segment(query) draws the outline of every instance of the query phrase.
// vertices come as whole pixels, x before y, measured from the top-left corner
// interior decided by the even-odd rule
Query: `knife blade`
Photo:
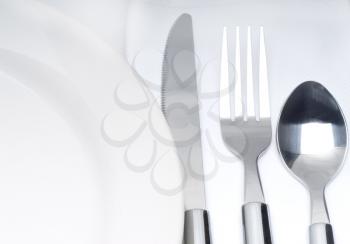
[[[163,63],[162,87],[161,91],[162,93],[162,110],[170,127],[175,143],[180,160],[185,164],[187,180],[184,190],[185,200],[185,209],[205,209],[205,191],[203,177],[199,177],[203,174],[203,165],[200,127],[199,108],[196,73],[196,63],[194,51],[194,46],[192,22],[191,16],[185,14],[179,17],[173,26],[168,36]]]
[[[202,148],[200,124],[199,103],[197,86],[196,65],[196,58],[194,46],[194,40],[192,18],[189,14],[182,14],[175,22],[170,30],[166,44],[164,55],[162,71],[161,104],[161,108],[168,123],[176,146],[178,156],[185,169],[186,177],[186,182],[183,191],[184,195],[185,215],[184,244],[205,244],[210,243],[208,216],[206,209],[205,191]]]

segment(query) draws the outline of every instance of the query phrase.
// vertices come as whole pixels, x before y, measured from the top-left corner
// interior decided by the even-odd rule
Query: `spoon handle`
[[[310,244],[334,244],[334,240],[332,226],[329,224],[321,223],[317,223],[310,226]]]
[[[242,209],[245,241],[246,244],[272,244],[272,240],[270,226],[269,218],[268,207],[265,203],[257,202],[249,202],[244,205]]]

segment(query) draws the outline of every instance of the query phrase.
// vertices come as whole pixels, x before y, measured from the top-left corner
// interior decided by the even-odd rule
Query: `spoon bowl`
[[[292,173],[307,187],[310,192],[312,204],[311,233],[311,243],[326,244],[334,243],[329,241],[330,237],[331,229],[328,213],[325,201],[324,192],[327,185],[336,175],[339,171],[343,164],[347,149],[347,129],[345,119],[340,107],[329,91],[323,86],[317,82],[309,81],[303,83],[296,88],[287,100],[282,111],[279,121],[277,133],[277,142],[280,153],[285,163]],[[324,242],[320,241],[314,242],[315,238],[319,240],[320,235],[324,235]],[[312,237],[314,235],[319,237]]]

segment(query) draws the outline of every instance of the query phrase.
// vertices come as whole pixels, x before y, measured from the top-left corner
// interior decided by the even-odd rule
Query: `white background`
[[[1,48],[15,51],[40,61],[60,72],[44,71],[55,77],[63,72],[68,78],[62,88],[71,91],[68,84],[72,81],[83,101],[98,119],[113,110],[113,92],[120,69],[113,69],[116,64],[110,56],[124,54],[144,79],[159,85],[163,47],[171,25],[178,15],[184,12],[192,13],[194,22],[196,49],[203,71],[200,82],[203,94],[201,116],[202,121],[205,167],[209,173],[218,164],[216,175],[207,181],[207,202],[211,220],[213,243],[243,243],[240,208],[242,203],[243,173],[241,163],[226,151],[221,140],[218,121],[210,118],[208,114],[217,114],[216,98],[206,98],[205,94],[217,91],[219,82],[219,64],[222,27],[248,26],[265,26],[270,86],[272,119],[274,132],[282,105],[292,90],[303,81],[316,80],[326,86],[342,107],[346,117],[350,118],[349,82],[350,78],[350,32],[349,25],[350,10],[348,1],[200,1],[107,1],[56,1],[42,0],[43,5],[29,1],[0,1],[1,30]],[[29,82],[23,87],[17,80],[26,80],[24,76],[9,76],[7,57],[4,52],[0,69],[6,73],[1,75],[1,164],[1,194],[4,198],[0,206],[0,229],[4,243],[67,243],[111,243],[117,241],[121,243],[181,243],[182,215],[181,193],[171,197],[159,194],[153,187],[149,179],[150,172],[136,173],[126,167],[122,161],[124,152],[104,145],[95,127],[99,126],[98,122],[87,123],[89,112],[83,112],[69,123],[76,126],[67,127],[67,123],[61,120],[80,111],[82,106],[52,106],[44,99],[31,91],[32,86]],[[270,208],[272,230],[275,243],[296,244],[308,243],[308,228],[310,217],[308,192],[288,172],[282,164],[274,140],[260,163],[261,175],[267,202]],[[347,192],[350,185],[350,166],[347,159],[345,166],[339,175],[327,189],[326,195],[336,243],[350,243],[347,221],[350,217],[350,198]],[[80,127],[92,128],[93,133],[81,138],[79,134]],[[171,170],[164,171],[169,181],[175,181],[179,175]],[[212,138],[213,146],[223,156],[218,159],[207,139]],[[77,39],[62,38],[62,33],[67,33],[81,37]],[[103,160],[95,159],[96,155],[102,155],[107,162],[101,166]],[[95,141],[84,146],[85,139]],[[57,95],[57,101],[64,101],[63,96]],[[44,93],[49,97],[58,92]],[[38,127],[38,117],[44,126]],[[56,114],[57,107],[62,107],[62,111]],[[91,149],[95,156],[88,154]],[[72,28],[73,23],[80,26]],[[19,64],[17,70],[23,70]]]

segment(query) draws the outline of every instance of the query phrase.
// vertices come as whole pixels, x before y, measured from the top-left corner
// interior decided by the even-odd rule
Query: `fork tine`
[[[252,53],[252,39],[251,28],[249,25],[247,35],[247,116],[250,117],[255,117],[255,112],[254,97],[254,93],[253,74],[253,63],[252,58],[253,60]]]
[[[243,113],[242,92],[242,83],[241,58],[240,37],[240,28],[236,27],[235,33],[236,32],[235,53],[235,77],[234,98],[234,110],[235,114],[234,118],[236,119],[242,117]]]
[[[230,102],[230,94],[229,94],[231,90],[229,84],[229,74],[228,53],[228,46],[227,29],[228,28],[224,27],[222,44],[221,57],[221,66],[220,91],[220,95],[219,99],[220,107],[220,118],[223,119],[230,119],[231,117]],[[227,90],[229,93],[226,93]]]
[[[252,72],[253,76],[254,92],[254,102],[255,114],[256,120],[259,120],[259,72],[260,66],[259,68],[260,52],[260,31],[259,27],[255,28],[252,27],[252,36],[251,34],[252,42],[252,67],[253,65]]]
[[[260,66],[259,73],[259,97],[260,111],[259,118],[269,118],[270,116],[269,95],[269,91],[268,80],[267,71],[266,52],[265,39],[264,35],[264,31],[263,27],[260,27],[260,51],[259,66]]]

